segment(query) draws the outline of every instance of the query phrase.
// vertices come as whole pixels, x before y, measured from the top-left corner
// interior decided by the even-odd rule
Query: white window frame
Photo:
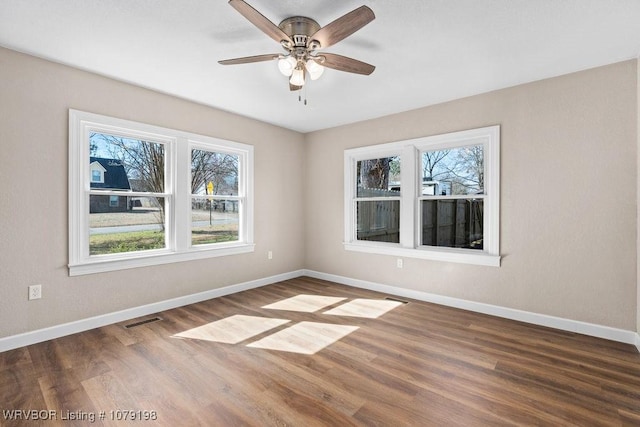
[[[239,222],[239,229],[238,242],[244,241],[249,227],[247,223],[247,215],[244,214],[248,202],[246,186],[243,187],[242,183],[248,181],[250,176],[246,153],[243,149],[236,149],[230,146],[215,145],[203,143],[199,140],[189,140],[188,155],[191,160],[192,150],[201,150],[238,156],[239,161],[238,168],[238,193],[236,196],[214,195],[195,195],[191,193],[191,163],[189,163],[189,185],[188,190],[189,202],[188,206],[191,207],[193,197],[204,198],[211,200],[234,200],[238,202]],[[192,239],[191,228],[189,228],[188,239],[189,237],[189,244],[194,251],[212,249],[225,243],[215,243],[192,245]],[[189,219],[191,214],[189,210]]]
[[[499,237],[500,145],[500,125],[420,138],[345,150],[344,155],[344,246],[346,250],[395,256],[500,267]],[[485,169],[484,210],[483,222],[484,240],[483,249],[466,249],[421,245],[420,232],[420,200],[424,198],[421,193],[421,151],[427,151],[466,146],[483,144]],[[357,178],[356,167],[358,161],[368,159],[388,157],[400,155],[401,168],[400,225],[400,244],[357,240],[356,193]]]
[[[73,276],[147,266],[252,252],[255,247],[253,240],[253,146],[249,145],[162,127],[70,109],[69,118],[69,274]],[[166,199],[165,226],[165,248],[154,250],[90,256],[89,251],[89,195],[97,190],[90,188],[91,178],[89,136],[93,132],[113,134],[164,144],[165,149],[165,189],[161,196]],[[240,232],[238,241],[195,246],[191,245],[191,148],[194,144],[212,151],[222,151],[239,155],[240,171],[238,192],[243,201],[243,208],[240,212]],[[127,192],[127,196],[156,196],[160,193]],[[122,195],[122,191],[101,190],[100,195]]]
[[[353,195],[352,200],[352,211],[354,228],[352,238],[355,242],[357,239],[357,210],[357,202],[380,201],[400,201],[400,207],[401,213],[403,209],[401,196],[375,197],[358,197],[357,192],[357,184],[358,176],[356,176],[357,167],[357,163],[361,161],[368,160],[385,158],[398,157],[402,160],[401,151],[394,147],[380,147],[380,149],[374,150],[368,150],[360,153],[356,153],[353,157],[353,168],[351,168],[353,186],[351,189]],[[367,241],[370,244],[390,247],[398,243]],[[400,233],[402,234],[402,217],[399,225],[401,229]]]

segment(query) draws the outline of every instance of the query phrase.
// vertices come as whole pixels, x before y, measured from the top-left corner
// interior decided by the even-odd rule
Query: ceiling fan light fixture
[[[308,59],[306,62],[306,68],[309,73],[310,77],[312,80],[316,80],[322,75],[324,71],[324,67],[316,62],[316,61],[312,59]]]
[[[296,59],[290,56],[287,56],[280,59],[279,59],[278,63],[278,67],[281,73],[287,77],[291,76],[297,64],[297,63]]]
[[[303,86],[305,83],[305,71],[303,66],[301,65],[297,65],[299,66],[296,66],[291,75],[290,82],[291,85],[298,86]]]
[[[328,48],[344,39],[360,29],[376,18],[373,12],[368,6],[361,6],[342,16],[322,27],[313,19],[302,16],[293,16],[286,18],[276,25],[243,0],[229,0],[229,4],[258,29],[275,41],[284,49],[286,53],[256,55],[218,61],[221,65],[230,65],[269,61],[277,59],[279,71],[289,79],[289,91],[298,91],[305,85],[306,73],[312,81],[320,78],[326,68],[364,75],[369,75],[374,71],[375,67],[352,58],[324,52],[317,55],[316,50]]]

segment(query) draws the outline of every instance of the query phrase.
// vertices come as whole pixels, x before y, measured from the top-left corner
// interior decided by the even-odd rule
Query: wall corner
[[[636,68],[636,156],[636,193],[637,197],[636,204],[636,290],[637,295],[636,308],[636,346],[640,352],[640,52],[635,62]]]

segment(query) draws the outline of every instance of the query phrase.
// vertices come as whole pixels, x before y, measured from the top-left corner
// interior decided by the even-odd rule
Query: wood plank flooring
[[[385,300],[386,295],[304,277],[156,314],[161,320],[125,329],[137,319],[10,351],[0,353],[0,425],[26,425],[297,426],[466,426],[527,425],[640,426],[640,356],[634,346],[535,326],[412,300],[405,304]],[[45,420],[24,421],[36,415]],[[8,420],[8,416],[21,416],[23,420]]]

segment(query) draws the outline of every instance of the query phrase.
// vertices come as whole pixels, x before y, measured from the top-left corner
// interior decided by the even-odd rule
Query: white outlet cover
[[[41,285],[32,285],[30,286],[29,287],[29,294],[28,299],[31,300],[40,299],[42,296],[42,292]]]

